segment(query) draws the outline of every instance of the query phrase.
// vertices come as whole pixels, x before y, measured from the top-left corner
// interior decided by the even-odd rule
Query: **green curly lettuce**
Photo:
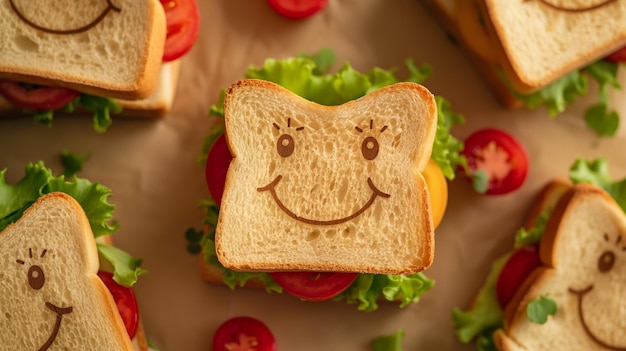
[[[267,80],[278,84],[308,100],[324,105],[338,105],[361,97],[382,87],[399,82],[395,69],[374,68],[367,73],[359,73],[346,62],[334,74],[326,74],[335,61],[335,56],[331,50],[323,49],[315,55],[302,54],[298,56],[280,60],[267,58],[261,68],[249,67],[244,78]],[[422,273],[404,276],[361,274],[349,288],[334,299],[357,305],[359,310],[370,311],[377,309],[379,300],[400,301],[400,306],[404,307],[419,300],[420,296],[431,288],[434,283]],[[200,246],[206,262],[221,268],[226,285],[232,288],[243,285],[251,279],[262,281],[269,292],[282,292],[282,288],[272,280],[269,274],[257,272],[234,272],[223,267],[217,259],[215,251],[214,234],[219,208],[213,200],[204,200],[200,205],[205,211],[205,236],[198,237],[196,230],[188,230],[186,234],[189,252],[197,252]],[[461,154],[463,143],[450,134],[450,128],[464,122],[463,116],[453,111],[449,102],[440,96],[435,96],[439,117],[431,157],[439,166],[447,179],[454,179],[456,168],[466,166],[466,161]],[[431,69],[428,65],[416,66],[411,59],[404,62],[408,71],[407,81],[421,84],[432,74]],[[208,152],[213,144],[224,132],[223,120],[215,124],[204,141],[199,162],[204,165]],[[223,118],[224,114],[223,105],[225,90],[222,90],[216,104],[210,107],[209,116]]]
[[[111,113],[117,114],[121,112],[122,108],[114,99],[110,98],[102,97],[81,93],[79,96],[67,105],[59,109],[59,111],[69,113],[73,112],[76,108],[81,107],[93,113],[93,129],[99,133],[104,133],[112,123]],[[55,110],[36,110],[24,109],[23,112],[32,116],[35,121],[48,127],[52,126]]]
[[[4,230],[8,225],[17,221],[23,215],[24,211],[34,203],[40,196],[53,192],[63,192],[73,197],[83,208],[89,221],[94,237],[111,234],[119,228],[119,224],[113,221],[113,213],[115,206],[107,202],[111,195],[111,190],[103,185],[73,176],[67,179],[64,175],[56,176],[41,161],[27,164],[24,177],[15,184],[8,184],[5,179],[7,168],[0,171],[0,231]],[[98,250],[114,267],[114,279],[119,283],[126,286],[132,286],[136,281],[138,276],[146,271],[139,268],[141,260],[133,258],[119,249],[112,249],[107,246],[98,244]]]
[[[618,129],[620,117],[616,111],[610,107],[608,95],[610,87],[618,90],[622,88],[617,80],[619,64],[605,60],[600,60],[578,70],[574,70],[541,89],[529,94],[521,94],[511,90],[515,96],[529,108],[544,106],[548,109],[550,116],[554,117],[579,98],[587,93],[590,79],[596,82],[599,88],[598,97],[598,102],[588,107],[585,113],[585,120],[587,127],[591,129],[599,136],[613,136]]]
[[[581,159],[576,160],[570,169],[569,174],[570,180],[574,183],[589,183],[598,186],[608,192],[618,204],[622,210],[626,212],[626,178],[617,181],[613,181],[609,171],[608,160],[603,157],[588,161]]]

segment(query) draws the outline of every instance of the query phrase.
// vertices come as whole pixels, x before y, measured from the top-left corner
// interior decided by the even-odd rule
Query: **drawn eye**
[[[32,265],[29,269],[27,275],[28,273],[28,282],[32,289],[37,290],[41,289],[43,286],[45,282],[45,276],[43,271],[41,267],[37,265]]]
[[[604,252],[603,252],[598,259],[598,270],[603,273],[607,272],[613,268],[615,261],[615,255],[612,251],[608,250]]]
[[[288,157],[294,152],[295,144],[294,140],[292,136],[288,134],[283,134],[278,138],[277,145],[277,151],[280,156],[284,157]]]
[[[377,140],[373,137],[371,136],[367,136],[363,141],[361,147],[362,154],[365,159],[368,160],[372,160],[376,158],[378,154],[379,150],[379,144]]]

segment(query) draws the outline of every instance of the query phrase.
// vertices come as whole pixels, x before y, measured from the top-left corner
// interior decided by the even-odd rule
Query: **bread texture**
[[[491,25],[491,29],[497,38],[496,42],[506,58],[501,65],[516,91],[524,93],[537,90],[569,72],[582,67],[622,47],[626,41],[626,2],[619,0],[517,0],[513,1],[497,0],[480,0]]]
[[[494,339],[500,351],[525,350],[621,350],[626,348],[626,311],[622,308],[626,293],[626,286],[622,280],[626,273],[625,252],[626,215],[606,192],[590,185],[578,184],[565,191],[558,201],[548,222],[540,244],[540,253],[542,265],[529,276],[505,310],[504,328],[495,332]],[[530,301],[541,296],[547,296],[555,301],[558,307],[556,314],[550,316],[545,324],[531,323],[526,315],[526,307]]]
[[[227,88],[224,104],[226,137],[233,160],[229,167],[217,225],[215,241],[218,259],[226,268],[243,271],[339,271],[369,273],[407,274],[418,272],[430,266],[434,255],[434,233],[428,192],[422,172],[430,157],[437,121],[436,107],[433,95],[423,86],[413,83],[399,83],[379,89],[359,99],[337,106],[323,106],[306,100],[273,83],[260,80],[241,80]]]
[[[111,294],[96,274],[99,266],[96,245],[88,220],[81,206],[71,197],[62,193],[51,193],[43,196],[27,209],[19,220],[0,233],[0,297],[0,350],[134,350]]]
[[[148,96],[155,87],[162,58],[166,33],[165,15],[161,4],[156,0],[95,0],[78,2],[70,0],[7,0],[0,3],[0,79],[52,86],[60,86],[95,95],[127,99],[140,99]]]

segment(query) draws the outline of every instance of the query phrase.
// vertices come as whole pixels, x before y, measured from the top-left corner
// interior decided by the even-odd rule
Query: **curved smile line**
[[[343,223],[351,220],[363,213],[373,204],[377,197],[387,198],[391,195],[381,192],[373,183],[369,176],[367,180],[369,186],[372,191],[372,195],[366,204],[360,209],[354,213],[344,218],[331,220],[322,220],[308,219],[297,215],[287,208],[282,202],[276,193],[275,186],[279,183],[283,176],[278,175],[272,182],[265,186],[257,189],[259,192],[270,191],[273,198],[281,210],[291,217],[298,221],[309,224],[318,225],[331,225]]]
[[[35,23],[30,20],[23,14],[20,11],[14,3],[15,0],[8,0],[13,10],[20,19],[24,22],[30,26],[34,28],[48,33],[55,34],[74,34],[84,32],[94,27],[105,18],[110,11],[120,12],[121,9],[112,4],[111,0],[107,0],[107,7],[96,19],[89,23],[84,26],[78,28],[65,30],[60,30],[48,28],[39,25]]]
[[[61,324],[63,315],[71,313],[73,310],[72,306],[63,308],[56,306],[50,302],[46,302],[46,307],[56,314],[56,319],[54,327],[47,341],[40,347],[38,351],[46,351],[53,343],[60,329]]]
[[[553,9],[568,12],[582,12],[591,11],[605,6],[617,1],[618,0],[607,0],[598,4],[583,8],[565,7],[560,6],[553,4],[547,0],[537,0],[541,3]],[[525,0],[528,1],[530,0]]]
[[[578,299],[578,313],[580,321],[586,333],[593,341],[602,346],[610,350],[621,351],[626,351],[626,347],[619,347],[610,345],[603,341],[598,338],[589,328],[587,324],[584,316],[582,303],[584,295],[588,293],[593,289],[593,285],[591,285],[581,290],[576,290],[569,287],[569,292],[576,295]]]

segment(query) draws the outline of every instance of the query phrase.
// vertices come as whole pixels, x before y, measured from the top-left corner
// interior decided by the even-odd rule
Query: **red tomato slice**
[[[529,245],[516,250],[504,265],[498,277],[496,284],[496,293],[499,304],[503,310],[513,297],[526,278],[530,275],[532,271],[541,265],[538,245]]]
[[[614,52],[606,57],[606,59],[615,62],[619,63],[622,62],[626,62],[626,46]]]
[[[278,349],[273,335],[269,328],[262,322],[256,319],[249,317],[242,316],[232,318],[220,325],[213,336],[213,351],[277,351]]]
[[[286,18],[295,19],[302,19],[311,16],[320,11],[327,5],[328,0],[268,0],[269,5],[278,13]]]
[[[113,280],[113,274],[108,272],[98,271],[98,275],[108,289],[111,293],[115,301],[130,338],[133,339],[137,330],[139,322],[139,316],[137,300],[132,289],[128,287],[124,287]]]
[[[200,16],[198,6],[195,0],[160,0],[165,11],[167,24],[167,35],[163,58],[163,62],[171,61],[181,57],[191,49],[197,38],[199,31]]]
[[[28,89],[16,82],[4,81],[0,81],[0,93],[9,101],[15,105],[26,109],[41,110],[48,110],[57,109],[65,106],[78,97],[79,93],[70,89],[54,87],[40,87],[32,89]]]
[[[205,177],[209,191],[212,197],[219,206],[223,193],[227,171],[232,157],[229,151],[224,134],[222,134],[213,144],[208,154],[205,169]]]
[[[467,159],[469,167],[471,172],[481,170],[487,174],[489,183],[485,194],[492,195],[505,194],[518,189],[524,182],[527,176],[528,168],[528,157],[523,145],[511,135],[504,131],[497,129],[490,128],[477,131],[468,137],[465,142],[465,146],[463,153]]]
[[[314,301],[321,301],[331,299],[347,289],[357,278],[358,273],[344,273],[322,272],[274,272],[270,274],[273,280],[283,288],[287,292],[292,295],[305,300]]]

